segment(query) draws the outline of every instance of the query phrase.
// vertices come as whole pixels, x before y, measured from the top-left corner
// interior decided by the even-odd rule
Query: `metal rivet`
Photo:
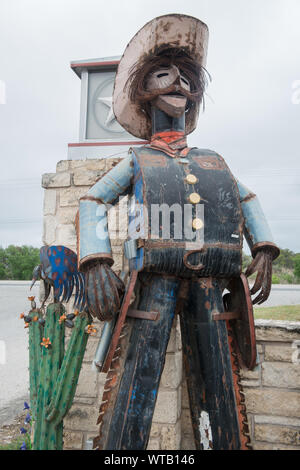
[[[198,218],[195,218],[192,223],[192,225],[193,229],[197,230],[201,230],[199,229],[203,228],[204,224],[202,220]]]
[[[199,194],[197,193],[192,193],[190,194],[188,199],[190,203],[194,204],[198,204],[200,202],[201,198]]]
[[[185,181],[189,184],[195,184],[198,180],[196,176],[192,174],[188,174],[185,179]]]

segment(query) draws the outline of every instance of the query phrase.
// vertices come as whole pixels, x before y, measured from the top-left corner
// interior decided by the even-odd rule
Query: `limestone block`
[[[58,224],[75,224],[75,219],[78,209],[77,207],[71,207],[59,207],[57,211],[57,218]]]
[[[177,316],[176,334],[176,347],[179,349],[177,350],[182,350],[182,341],[180,325],[179,317]]]
[[[300,428],[300,419],[296,418],[292,418],[283,416],[260,415],[259,415],[255,415],[254,418],[254,422],[260,424],[270,424],[287,426],[291,426]]]
[[[62,160],[58,162],[56,166],[56,172],[65,172],[69,170],[70,166],[70,160]]]
[[[282,344],[278,343],[275,343],[271,344],[266,344],[265,347],[265,361],[273,361],[292,362],[292,357],[294,350],[292,347],[292,343]]]
[[[191,416],[189,408],[183,408],[181,414],[181,429],[182,435],[186,435],[193,436],[193,433]]]
[[[270,320],[255,320],[256,332],[256,337],[257,341],[268,341],[272,342],[277,341],[285,342],[290,342],[297,339],[300,339],[300,322],[293,322]]]
[[[154,439],[150,437],[147,448],[148,451],[155,450],[160,450],[160,444],[159,439]]]
[[[251,380],[258,379],[260,378],[261,366],[259,366],[254,369],[254,370],[241,369],[240,373],[242,378]]]
[[[105,158],[106,167],[106,171],[108,171],[118,164],[121,160],[120,158],[107,158],[106,160]]]
[[[123,256],[121,254],[117,254],[113,257],[114,259],[113,270],[117,272],[123,269]]]
[[[262,441],[278,443],[290,445],[300,446],[300,428],[293,428],[285,426],[275,426],[271,424],[256,424],[255,427],[254,436],[257,441]]]
[[[83,364],[81,369],[78,383],[76,391],[76,397],[85,398],[96,398],[98,393],[97,386],[97,376],[98,374],[91,370],[91,364]]]
[[[83,434],[80,432],[64,431],[63,436],[64,449],[70,449],[79,450],[82,448]]]
[[[89,362],[90,364],[92,360],[93,361],[96,351],[99,340],[96,338],[90,337],[88,341],[85,353],[83,360],[85,362]]]
[[[299,450],[300,448],[299,446],[290,446],[282,444],[265,443],[261,442],[255,442],[253,446],[253,449],[258,451],[261,450]]]
[[[167,353],[176,352],[176,326],[177,325],[173,324],[171,331],[169,340],[167,348]]]
[[[261,389],[249,388],[246,392],[246,405],[248,413],[263,414],[292,417],[300,417],[300,406],[299,393],[292,391],[286,391],[288,390],[270,388],[266,389]]]
[[[243,386],[250,387],[256,387],[260,386],[261,380],[261,365],[259,365],[253,370],[241,369],[240,374],[241,372],[242,384]]]
[[[70,166],[71,170],[75,170],[75,171],[80,169],[83,170],[99,171],[104,172],[106,168],[106,164],[105,159],[86,159],[82,160],[71,160],[70,162]]]
[[[178,316],[176,316],[172,327],[169,341],[167,349],[167,352],[172,352],[181,351],[182,347],[181,340],[180,321]]]
[[[44,199],[43,210],[44,216],[47,215],[55,215],[56,211],[57,203],[57,193],[55,189],[49,189],[45,191],[44,195]]]
[[[99,406],[93,406],[74,403],[64,420],[64,425],[66,430],[79,431],[97,432],[99,427],[95,424],[97,419],[99,410]]]
[[[247,379],[245,380],[241,380],[241,383],[242,387],[256,387],[260,386],[260,381],[258,380],[251,380]]]
[[[188,392],[187,385],[185,377],[184,376],[182,383],[182,388],[181,386],[182,392],[182,408],[187,409],[185,408],[189,409],[189,397]]]
[[[74,398],[73,404],[78,404],[89,405],[91,406],[95,404],[95,398],[77,397],[76,395]]]
[[[57,173],[48,173],[43,175],[42,178],[42,187],[46,189],[47,188],[52,188],[67,187],[71,185],[71,173],[67,172],[61,172]]]
[[[84,187],[70,187],[72,188],[68,188],[62,189],[60,191],[60,206],[64,207],[67,206],[74,206],[78,207],[80,197],[81,197],[86,194],[88,188]]]
[[[101,170],[95,171],[83,169],[83,170],[75,172],[73,176],[73,179],[74,185],[79,186],[93,186],[96,181],[96,180],[100,178],[103,173]]]
[[[299,364],[294,364],[279,362],[266,362],[262,364],[262,382],[264,386],[278,387],[295,388],[300,388],[300,369]]]
[[[180,450],[195,450],[195,444],[193,438],[190,436],[183,436],[181,442]]]
[[[163,423],[176,424],[178,418],[178,414],[179,400],[180,400],[178,390],[167,390],[159,389],[158,397],[153,417],[153,421],[157,423]]]
[[[153,438],[158,437],[160,436],[161,426],[161,425],[154,422],[152,422],[151,430],[150,433],[150,437]]]
[[[66,245],[64,246],[76,245],[76,240],[77,242],[75,227],[73,224],[65,224],[67,225],[60,224],[57,228],[56,236],[57,244]]]
[[[57,225],[55,216],[50,215],[49,216],[45,216],[43,220],[43,243],[46,245],[50,245],[56,242],[56,227]]]
[[[177,389],[181,383],[182,377],[182,355],[180,351],[176,353],[167,353],[166,355],[165,364],[161,379],[161,386],[166,388],[170,388]]]
[[[180,449],[181,436],[181,432],[180,421],[176,421],[178,422],[174,425],[165,425],[161,427],[161,437],[160,442],[161,450],[176,450]]]
[[[112,252],[113,258],[115,255],[122,254],[123,254],[123,249],[122,245],[118,244],[120,245],[115,244],[117,245],[112,246]]]

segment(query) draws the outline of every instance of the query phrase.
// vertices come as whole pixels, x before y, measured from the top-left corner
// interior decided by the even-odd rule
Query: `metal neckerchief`
[[[157,150],[161,150],[169,156],[173,158],[180,157],[185,157],[191,149],[190,147],[187,147],[187,143],[186,136],[183,131],[163,131],[155,134],[151,138],[150,143],[145,146]]]

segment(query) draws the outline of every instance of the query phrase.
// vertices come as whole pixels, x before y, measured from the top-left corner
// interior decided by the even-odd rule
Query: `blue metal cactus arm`
[[[240,196],[240,200],[244,219],[244,235],[251,251],[253,258],[259,250],[269,247],[268,248],[272,253],[274,260],[279,256],[280,251],[274,242],[272,234],[268,223],[263,212],[259,201],[256,195],[245,186],[238,181],[237,184]]]
[[[109,266],[113,264],[111,245],[108,232],[107,205],[116,203],[119,197],[126,194],[131,186],[133,175],[132,155],[130,154],[114,167],[92,186],[85,196],[80,199],[77,231],[78,245],[78,258],[79,270],[87,262],[91,260],[100,260],[105,261]]]

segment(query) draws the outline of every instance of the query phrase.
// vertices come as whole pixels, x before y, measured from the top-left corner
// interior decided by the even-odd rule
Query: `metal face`
[[[162,94],[157,97],[153,100],[153,104],[170,116],[175,117],[181,116],[185,111],[187,100],[186,96],[184,94],[185,90],[190,92],[190,83],[181,73],[179,69],[174,64],[171,67],[161,68],[149,74],[146,84],[146,89],[150,91],[160,89],[162,89]],[[167,94],[163,93],[167,89],[174,84],[174,91]]]

